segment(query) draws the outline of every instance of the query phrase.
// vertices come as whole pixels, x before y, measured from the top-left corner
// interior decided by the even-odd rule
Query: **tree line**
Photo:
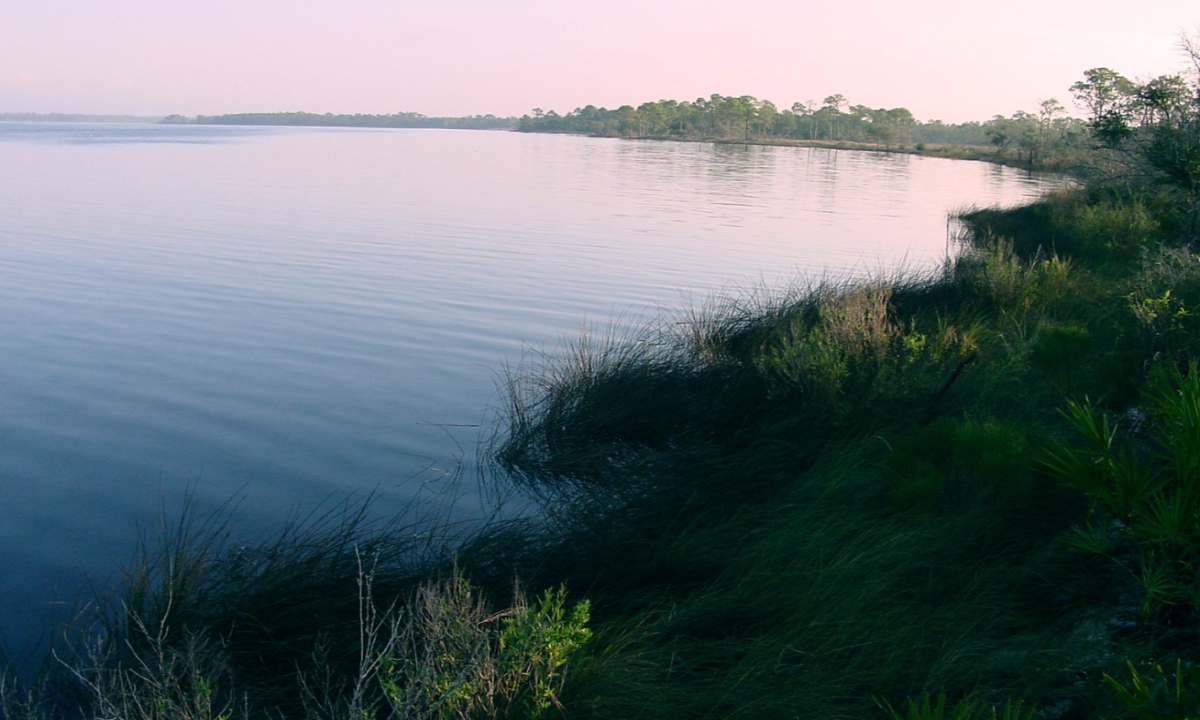
[[[789,140],[866,143],[888,148],[920,144],[993,146],[1001,153],[1013,153],[1033,165],[1052,151],[1053,147],[1080,132],[1083,122],[1069,116],[1057,100],[1043,101],[1034,112],[1021,111],[1007,117],[998,115],[989,120],[951,124],[936,120],[920,123],[907,108],[874,108],[864,105],[853,105],[841,94],[828,95],[821,104],[797,102],[782,110],[770,101],[747,96],[734,97],[716,94],[693,101],[662,100],[610,109],[588,105],[563,115],[538,108],[518,120],[517,129],[528,132],[567,132],[609,137],[666,139],[762,141]]]

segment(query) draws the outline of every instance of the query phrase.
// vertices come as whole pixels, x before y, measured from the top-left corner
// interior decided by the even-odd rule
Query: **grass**
[[[499,476],[542,502],[540,515],[455,533],[417,518],[373,525],[364,505],[344,505],[249,547],[239,544],[220,519],[185,518],[146,543],[121,588],[59,653],[59,669],[33,690],[5,686],[3,717],[651,718],[1152,717],[1159,701],[1187,704],[1197,651],[1194,497],[1186,489],[1155,495],[1162,482],[1118,508],[1102,506],[1096,464],[1121,470],[1114,458],[1136,458],[1157,477],[1184,477],[1180,452],[1194,431],[1170,432],[1175,389],[1197,382],[1189,366],[1200,354],[1200,257],[1177,241],[1177,222],[1154,198],[1083,190],[1059,193],[1025,209],[970,211],[963,249],[936,275],[818,283],[769,298],[739,298],[643,329],[637,336],[581,343],[513,375],[504,425],[491,453]]]
[[[494,594],[502,603],[495,607],[453,562],[451,550],[477,531],[456,534],[422,516],[372,522],[369,500],[346,502],[290,524],[275,536],[250,546],[233,540],[227,510],[204,518],[189,510],[145,540],[115,593],[77,615],[54,653],[54,664],[31,688],[6,678],[0,689],[0,718],[128,718],[132,720],[209,720],[268,717],[327,718],[407,718],[538,717],[557,706],[565,665],[589,639],[587,603],[570,602],[561,588],[547,590],[532,600],[519,585]]]
[[[1148,658],[1165,651],[1165,630],[1143,621],[1127,633],[1114,621],[1139,604],[1146,587],[1114,565],[1074,553],[1066,539],[1087,511],[1088,499],[1057,480],[1039,461],[1073,429],[1057,411],[1068,399],[1090,397],[1104,413],[1141,412],[1149,375],[1195,356],[1196,255],[1171,243],[1173,220],[1150,211],[1154,204],[1075,191],[1014,211],[974,210],[969,246],[937,276],[820,284],[769,302],[731,302],[623,343],[580,349],[518,381],[510,408],[511,426],[496,454],[515,482],[535,489],[552,509],[540,542],[511,561],[529,582],[564,581],[592,599],[597,645],[565,688],[569,717],[881,717],[880,699],[897,707],[933,692],[985,713],[1019,701],[1083,717],[1120,716],[1100,677],[1119,674],[1125,658]]]

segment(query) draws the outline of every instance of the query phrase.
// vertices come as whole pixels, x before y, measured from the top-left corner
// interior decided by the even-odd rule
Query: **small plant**
[[[1137,567],[1126,567],[1140,582],[1145,593],[1141,610],[1147,616],[1168,608],[1194,611],[1200,604],[1200,398],[1200,366],[1193,362],[1186,376],[1175,369],[1160,373],[1149,394],[1150,428],[1157,449],[1153,453],[1135,448],[1121,449],[1116,444],[1117,428],[1090,403],[1069,402],[1062,412],[1085,442],[1080,447],[1061,445],[1049,452],[1044,464],[1066,483],[1082,492],[1093,501],[1093,512],[1068,542],[1077,549],[1115,557],[1114,551],[1123,544],[1132,544],[1138,559]]]
[[[946,378],[955,373],[955,366],[968,364],[976,349],[972,335],[942,321],[918,328],[915,322],[904,323],[897,319],[892,299],[897,287],[884,283],[842,289],[826,287],[815,293],[806,306],[796,309],[777,332],[766,341],[756,364],[775,394],[804,398],[809,412],[830,412],[838,421],[850,415],[866,418],[873,411],[885,413],[884,404],[916,399],[927,406],[936,402],[938,384],[946,387]]]
[[[908,700],[906,712],[901,713],[885,701],[880,703],[891,720],[1032,720],[1036,709],[1031,706],[1027,708],[1022,700],[1006,701],[1001,709],[994,706],[985,708],[972,701],[964,700],[950,706],[944,693],[938,695],[935,701],[929,692],[925,692],[919,698]]]
[[[531,607],[518,606],[517,610],[504,619],[496,640],[497,660],[500,675],[508,684],[519,683],[509,691],[513,696],[524,696],[523,704],[528,717],[537,718],[552,707],[558,706],[557,695],[562,685],[564,665],[590,640],[591,632],[586,626],[590,616],[589,602],[583,601],[568,609],[565,588],[561,586],[546,591],[538,602]]]
[[[1130,717],[1139,720],[1194,720],[1200,717],[1200,667],[1177,660],[1174,672],[1168,672],[1156,664],[1141,672],[1132,663],[1128,663],[1129,677],[1123,681],[1106,674],[1104,678],[1106,689]]]
[[[1160,293],[1132,292],[1127,297],[1127,303],[1151,346],[1156,350],[1174,350],[1181,344],[1185,345],[1190,340],[1191,320],[1191,313],[1185,303],[1170,287]]]
[[[532,607],[518,588],[513,606],[501,613],[490,614],[476,590],[458,573],[449,578],[422,586],[413,607],[411,620],[402,631],[403,638],[387,648],[394,655],[382,659],[380,677],[386,700],[396,719],[411,717],[450,720],[483,717],[539,718],[552,707],[557,707],[566,665],[592,637],[586,626],[589,619],[589,605],[585,600],[568,609],[564,587],[548,589]]]
[[[1073,220],[1075,232],[1082,237],[1086,237],[1112,257],[1119,259],[1131,259],[1154,242],[1161,233],[1161,229],[1150,209],[1137,202],[1115,204],[1101,203],[1076,207]]]

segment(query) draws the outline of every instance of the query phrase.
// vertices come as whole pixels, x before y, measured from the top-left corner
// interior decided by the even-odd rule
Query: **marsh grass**
[[[1119,612],[1134,583],[1068,551],[1069,527],[1087,512],[1086,498],[1055,480],[1037,461],[1051,439],[1070,435],[1070,425],[1054,411],[1068,397],[1092,397],[1115,413],[1134,407],[1154,366],[1190,355],[1196,264],[1189,250],[1169,245],[1170,225],[1137,200],[1061,193],[1028,208],[968,212],[972,233],[939,275],[818,283],[768,299],[758,295],[722,303],[653,328],[653,339],[583,346],[514,378],[509,434],[498,439],[497,455],[515,483],[536,488],[551,512],[536,550],[512,555],[531,584],[565,581],[593,600],[597,644],[563,690],[570,717],[882,717],[873,697],[896,703],[945,693],[947,718],[958,707],[1030,716],[1032,703],[1087,718],[1113,710],[1098,678],[1155,646],[1147,634],[1117,634],[1098,617]]]
[[[536,717],[556,707],[566,665],[590,637],[586,603],[571,603],[560,586],[530,600],[519,585],[491,595],[501,602],[494,606],[452,561],[452,550],[481,530],[433,523],[428,513],[378,520],[369,499],[339,504],[292,522],[274,536],[249,545],[235,540],[232,507],[204,516],[190,509],[146,536],[117,589],[77,616],[55,652],[53,670],[31,686],[0,686],[0,718],[68,717],[143,720],[211,720],[259,717],[342,719]]]

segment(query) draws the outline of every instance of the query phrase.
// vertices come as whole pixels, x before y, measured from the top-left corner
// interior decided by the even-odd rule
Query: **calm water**
[[[472,455],[505,366],[594,324],[626,323],[743,288],[784,284],[797,276],[865,272],[891,266],[928,267],[945,256],[948,212],[969,204],[1017,203],[1046,189],[1042,181],[986,164],[823,150],[635,142],[489,132],[210,128],[182,126],[0,124],[0,550],[0,629],[17,650],[33,641],[54,601],[73,601],[85,577],[102,585],[131,553],[137,526],[152,526],[162,507],[177,508],[189,487],[202,509],[240,496],[239,525],[250,535],[332,498],[377,491],[381,513],[401,509],[423,485],[436,484]],[[464,518],[480,511],[469,490],[457,510]]]

